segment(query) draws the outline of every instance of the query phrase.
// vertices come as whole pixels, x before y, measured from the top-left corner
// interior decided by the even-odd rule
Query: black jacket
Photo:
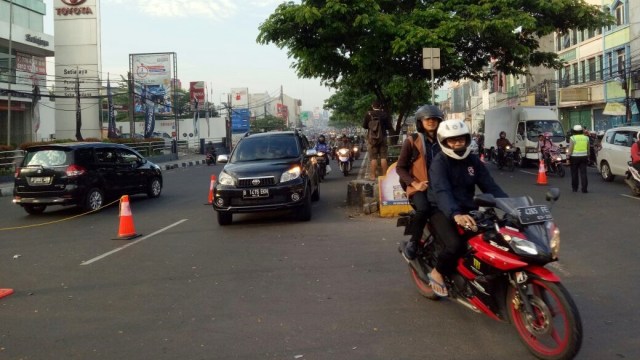
[[[497,184],[477,155],[469,154],[465,159],[457,160],[450,158],[440,151],[434,159],[429,170],[430,179],[429,198],[448,218],[452,219],[454,215],[465,214],[478,208],[472,201],[477,187],[484,193],[489,193],[498,198],[509,197]]]

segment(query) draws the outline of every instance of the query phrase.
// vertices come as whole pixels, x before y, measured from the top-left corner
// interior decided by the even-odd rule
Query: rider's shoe
[[[412,241],[408,241],[405,245],[402,252],[404,257],[408,260],[413,260],[417,257],[418,245],[416,242]]]

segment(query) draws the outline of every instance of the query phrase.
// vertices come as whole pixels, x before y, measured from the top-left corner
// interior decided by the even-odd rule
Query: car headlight
[[[300,177],[301,173],[301,169],[300,166],[296,166],[292,168],[283,173],[281,176],[280,182],[282,183],[290,181]]]
[[[219,178],[218,177],[218,182],[222,185],[234,185],[234,178],[230,175],[223,171],[222,173],[221,171]]]

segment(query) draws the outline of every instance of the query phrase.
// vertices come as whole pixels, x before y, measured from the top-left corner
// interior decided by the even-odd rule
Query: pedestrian
[[[370,180],[375,181],[377,178],[377,167],[379,158],[382,171],[382,176],[386,174],[388,168],[387,155],[388,157],[387,131],[393,128],[389,115],[382,109],[379,100],[374,100],[371,105],[372,110],[368,111],[364,119],[363,128],[368,130],[367,134],[368,152],[370,159]]]
[[[429,189],[429,199],[436,199],[437,209],[430,218],[436,236],[445,247],[438,252],[435,266],[428,275],[431,287],[438,296],[448,296],[443,277],[452,273],[455,268],[457,260],[466,249],[465,243],[469,233],[460,234],[459,228],[463,228],[467,231],[478,230],[474,218],[470,215],[470,211],[479,209],[473,200],[477,187],[484,193],[489,193],[498,198],[504,198],[509,197],[496,183],[482,161],[474,154],[470,154],[471,137],[465,122],[458,120],[445,120],[439,126],[437,133],[437,139],[442,150],[434,159],[430,169],[431,185]]]
[[[434,158],[440,151],[440,146],[435,135],[439,125],[444,119],[444,113],[435,105],[424,105],[418,109],[414,115],[417,133],[407,137],[403,143],[397,163],[396,170],[402,187],[416,212],[411,227],[411,238],[402,248],[403,255],[409,260],[415,259],[423,233],[424,228],[432,212],[432,208],[427,195],[427,191],[429,184],[429,168]]]
[[[573,128],[573,134],[570,138],[570,144],[567,153],[567,157],[569,160],[571,172],[571,184],[573,193],[577,191],[580,184],[582,193],[588,193],[588,188],[587,169],[589,150],[589,138],[584,135],[582,125],[575,125]]]

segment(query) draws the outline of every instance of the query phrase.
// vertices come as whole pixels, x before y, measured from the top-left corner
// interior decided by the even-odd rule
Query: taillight
[[[79,176],[85,173],[86,171],[87,170],[83,167],[78,165],[72,164],[68,166],[66,170],[66,174],[68,177],[72,177]]]

